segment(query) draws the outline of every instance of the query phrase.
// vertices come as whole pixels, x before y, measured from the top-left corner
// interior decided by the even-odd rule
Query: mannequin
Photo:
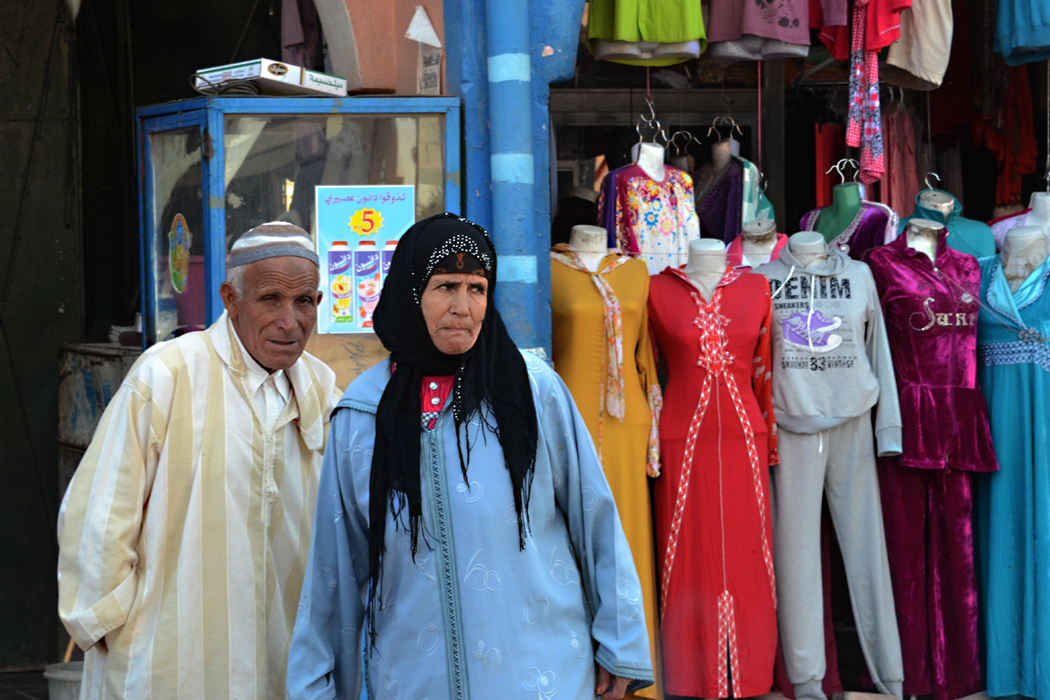
[[[641,585],[641,597],[654,663],[659,663],[655,560],[648,478],[659,474],[659,409],[661,392],[648,327],[647,303],[651,277],[645,262],[606,249],[605,229],[593,226],[573,226],[569,244],[555,245],[551,252],[551,344],[553,365],[569,389],[591,436],[616,502]]]
[[[705,698],[751,697],[767,692],[772,684],[777,641],[771,522],[768,486],[770,466],[777,463],[775,415],[772,409],[771,313],[768,283],[758,275],[727,268],[722,241],[703,239],[690,244],[686,269],[669,268],[651,278],[648,304],[650,328],[667,376],[660,426],[662,474],[652,485],[661,590],[661,633],[666,696]]]
[[[646,174],[651,179],[661,183],[665,179],[666,173],[664,162],[666,153],[664,148],[657,143],[646,142],[632,145],[632,156],[637,164]]]
[[[829,242],[846,231],[861,209],[861,202],[862,196],[859,184],[854,182],[847,182],[834,186],[833,191],[833,205],[821,211],[814,228],[824,235],[825,241]]]
[[[1031,195],[1030,204],[1031,210],[1028,215],[1026,221],[1026,225],[1032,225],[1041,226],[1046,234],[1050,236],[1050,192],[1036,192]]]
[[[936,254],[940,231],[944,228],[943,224],[925,219],[913,219],[907,224],[906,234],[908,247],[925,254],[936,264]]]
[[[921,203],[928,208],[941,212],[946,219],[954,211],[955,203],[953,198],[945,193],[932,190],[927,190],[920,193],[919,198]]]
[[[699,290],[704,300],[709,302],[715,289],[725,273],[727,265],[726,260],[726,248],[724,242],[714,239],[701,239],[690,242],[688,260],[684,270],[690,280]]]
[[[712,162],[717,173],[723,170],[729,163],[732,156],[739,156],[740,150],[740,146],[739,142],[731,137],[715,142],[711,148]]]
[[[767,262],[777,244],[776,227],[775,222],[770,219],[757,219],[744,225],[741,234],[743,255],[748,259],[761,259],[760,264]]]
[[[816,262],[827,260],[828,255],[827,243],[822,233],[815,231],[801,231],[789,237],[788,247],[794,256],[807,267]]]
[[[878,459],[879,490],[902,653],[905,695],[931,695],[934,700],[971,696],[982,688],[977,623],[977,595],[972,527],[973,481],[975,474],[999,469],[988,426],[985,399],[975,381],[980,272],[977,259],[948,245],[956,233],[941,222],[939,212],[923,207],[938,218],[909,220],[903,235],[888,244],[871,249],[864,256],[875,282],[883,311],[900,402],[902,437],[901,454]]]
[[[1011,290],[1015,292],[1033,272],[1045,262],[1050,251],[1050,240],[1045,229],[1040,226],[1027,225],[1018,227],[1007,232],[1001,258],[1004,273]]]
[[[589,271],[597,272],[602,261],[608,253],[607,242],[607,231],[603,228],[597,226],[583,225],[579,225],[572,227],[569,244],[576,252]]]

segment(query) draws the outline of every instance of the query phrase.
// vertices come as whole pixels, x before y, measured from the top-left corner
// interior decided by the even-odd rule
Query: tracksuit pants
[[[798,699],[825,700],[821,685],[826,669],[825,659],[820,540],[822,497],[825,491],[845,566],[860,643],[871,678],[881,693],[902,696],[903,667],[882,517],[870,411],[829,430],[813,434],[798,434],[779,428],[780,464],[774,469],[776,505],[773,516],[774,561],[778,594],[778,616],[786,668]]]

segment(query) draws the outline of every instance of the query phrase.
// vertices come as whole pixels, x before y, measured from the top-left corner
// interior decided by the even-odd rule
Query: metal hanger
[[[840,175],[840,185],[845,183],[845,174],[842,168],[848,165],[855,168],[853,181],[857,182],[856,177],[859,170],[859,163],[855,159],[843,158],[838,161],[835,165],[831,166],[825,174],[827,175],[836,172]]]
[[[942,180],[942,179],[937,173],[930,171],[932,172],[928,172],[924,180],[927,190],[931,190],[936,189],[931,185],[929,181],[929,177],[932,176],[936,178],[939,186]]]
[[[701,142],[693,136],[689,131],[683,130],[678,130],[672,134],[669,141],[669,145],[673,145],[675,148],[675,157],[683,155],[688,155],[688,148],[691,143],[695,141],[698,143]],[[682,136],[685,140],[684,145],[680,148],[677,142],[679,136]]]

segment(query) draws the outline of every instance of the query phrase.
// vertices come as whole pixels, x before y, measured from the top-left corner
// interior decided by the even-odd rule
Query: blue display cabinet
[[[460,102],[456,97],[365,97],[331,98],[227,97],[217,95],[140,108],[137,112],[141,253],[141,287],[145,346],[209,326],[224,310],[217,290],[225,277],[225,258],[229,246],[241,233],[261,223],[276,220],[290,221],[316,236],[314,194],[316,185],[414,185],[416,220],[443,211],[461,212],[460,161]],[[336,357],[342,385],[367,366],[369,356],[382,354],[375,337],[324,337],[311,341],[318,354]],[[347,361],[348,347],[357,353]]]

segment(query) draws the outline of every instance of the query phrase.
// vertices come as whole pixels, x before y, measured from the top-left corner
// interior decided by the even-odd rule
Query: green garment
[[[593,54],[597,40],[639,42],[674,43],[699,40],[701,53],[706,49],[707,41],[701,10],[701,3],[696,0],[590,0],[588,15],[588,44]],[[675,58],[656,58],[652,59],[614,59],[614,62],[632,65],[663,66],[680,63],[689,59]]]
[[[946,242],[948,246],[957,251],[979,258],[996,255],[995,241],[990,227],[984,223],[961,217],[962,205],[949,193],[939,190],[924,190],[916,196],[914,213],[900,221],[898,233],[902,233],[911,219],[925,219],[944,224],[949,232]],[[953,198],[954,210],[946,219],[940,211],[924,207],[920,198],[925,191],[939,192]]]

